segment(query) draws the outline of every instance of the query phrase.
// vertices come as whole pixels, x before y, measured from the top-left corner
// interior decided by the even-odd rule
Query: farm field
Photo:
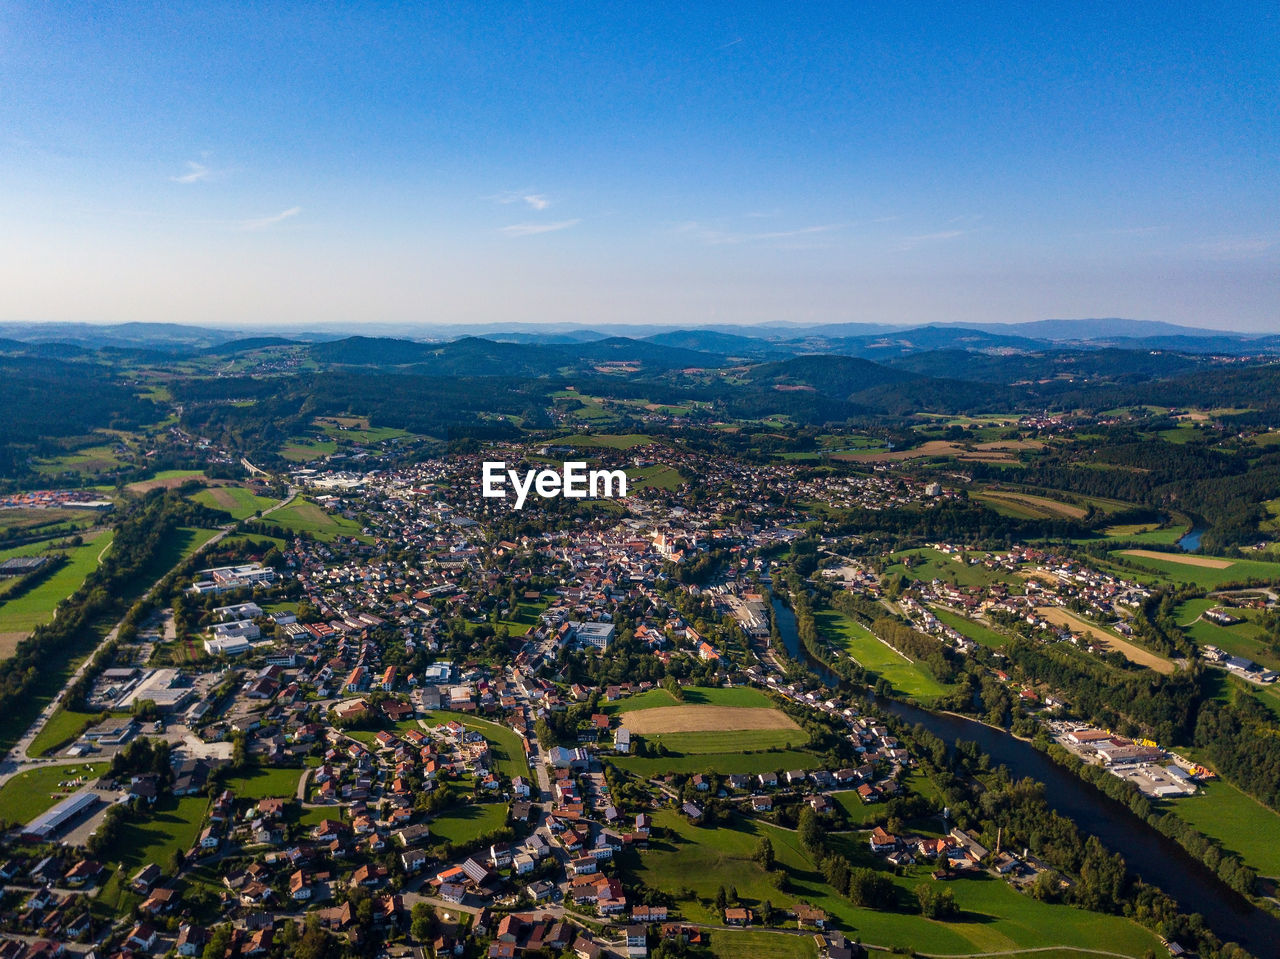
[[[706,753],[680,756],[650,757],[623,756],[611,757],[609,761],[625,771],[646,778],[672,773],[704,773],[710,771],[722,774],[754,774],[812,767],[817,760],[813,753],[795,750],[781,750],[746,753],[737,751],[721,753]]]
[[[1044,606],[1037,608],[1037,613],[1054,625],[1066,627],[1074,632],[1087,636],[1095,642],[1122,653],[1129,661],[1161,673],[1170,674],[1175,669],[1172,662],[1120,637],[1112,632],[1090,623],[1059,607]]]
[[[58,508],[40,509],[15,508],[0,510],[0,530],[21,532],[25,535],[60,535],[69,530],[84,528],[92,525],[98,520],[98,514],[91,510],[63,509]]]
[[[968,954],[1053,946],[1077,946],[1136,956],[1160,946],[1155,935],[1128,920],[1036,901],[991,878],[956,880],[950,886],[963,912],[960,922],[929,921],[905,909],[883,912],[855,907],[828,887],[792,831],[740,818],[708,830],[694,827],[670,810],[655,813],[655,823],[664,831],[645,854],[626,859],[627,870],[653,888],[693,891],[695,899],[677,897],[677,907],[691,921],[719,924],[713,903],[718,886],[736,886],[739,897],[751,908],[768,899],[778,908],[804,901],[827,911],[848,936],[880,945],[909,947],[923,953]],[[769,835],[778,859],[793,876],[786,892],[779,890],[752,857],[760,835]],[[914,899],[914,886],[928,879],[928,867],[909,867],[902,876],[892,876],[904,906]],[[862,835],[849,835],[841,850],[857,865],[871,864]]]
[[[1046,518],[1063,517],[1073,519],[1080,519],[1086,516],[1087,510],[1082,507],[1047,497],[998,489],[989,489],[973,494],[972,498],[989,503],[998,512],[1021,518]]]
[[[873,634],[870,630],[836,610],[820,610],[814,614],[819,632],[837,647],[844,650],[864,668],[889,681],[897,691],[922,700],[934,699],[947,694],[951,688],[936,680],[927,669],[892,649]]]
[[[59,782],[71,780],[81,776],[85,777],[86,782],[91,783],[101,776],[109,767],[108,763],[99,762],[85,765],[65,766],[51,766],[29,770],[14,777],[0,787],[0,822],[27,823],[81,787],[64,790],[58,787]]]
[[[403,439],[414,435],[403,429],[387,427],[372,427],[366,417],[320,417],[315,420],[315,425],[330,439],[336,441],[345,441],[358,444],[374,444],[393,439]]]
[[[891,462],[930,457],[954,457],[961,461],[998,463],[1018,461],[1017,454],[1023,450],[1043,448],[1043,444],[1037,441],[1012,439],[972,444],[961,444],[945,440],[929,440],[914,448],[887,452],[853,453],[833,454],[833,459],[855,462],[876,463]]]
[[[1176,525],[1163,528],[1153,522],[1143,524],[1121,524],[1105,527],[1103,531],[1107,539],[1156,545],[1173,545],[1187,533],[1189,527]]]
[[[65,553],[69,559],[63,565],[24,593],[4,599],[0,606],[0,658],[11,656],[17,643],[36,627],[50,621],[58,604],[74,593],[97,566],[101,555],[109,548],[114,536],[114,530],[105,530],[86,536],[83,545],[62,550],[49,550],[50,554]]]
[[[975,642],[991,648],[999,648],[1009,642],[1008,638],[985,625],[944,608],[938,606],[934,606],[930,609],[939,620]]]
[[[1262,876],[1280,877],[1280,816],[1227,782],[1217,780],[1202,784],[1202,794],[1164,802],[1163,807],[1205,834],[1222,842],[1227,849],[1238,854]]]
[[[766,729],[706,731],[698,732],[642,733],[645,743],[652,747],[660,744],[670,751],[687,756],[734,752],[735,750],[790,749],[803,747],[810,739],[803,731],[793,728],[787,729],[770,728]]]
[[[337,449],[337,443],[332,440],[317,440],[303,439],[291,441],[280,449],[280,456],[284,459],[291,462],[305,462],[335,453]]]
[[[601,706],[604,713],[630,713],[643,710],[680,705],[710,705],[767,708],[773,708],[775,704],[765,693],[752,687],[743,686],[730,688],[714,687],[687,687],[683,689],[683,700],[679,703],[664,689],[658,688]]]
[[[299,497],[291,504],[272,513],[266,520],[272,524],[313,536],[324,541],[331,541],[339,536],[361,537],[361,529],[358,524],[341,516],[329,514],[314,502]]]
[[[143,493],[159,488],[176,488],[188,481],[193,480],[203,481],[208,479],[201,470],[181,469],[158,471],[152,478],[128,484],[126,488],[132,492]]]
[[[271,498],[259,496],[244,487],[234,486],[209,487],[190,497],[193,501],[210,508],[227,512],[236,520],[242,520],[252,516],[259,511],[274,505],[277,501]]]
[[[653,442],[653,437],[645,434],[602,434],[577,434],[552,440],[552,445],[560,445],[584,447],[596,447],[620,450],[627,450]]]
[[[685,480],[682,474],[675,468],[661,464],[628,470],[628,488],[655,488],[670,491],[677,489]]]
[[[633,732],[641,734],[662,733],[690,733],[736,731],[797,730],[799,725],[778,709],[711,705],[676,705],[634,712],[625,723]]]
[[[52,476],[71,471],[87,474],[97,474],[119,469],[124,463],[115,452],[116,444],[110,443],[101,445],[87,447],[34,463],[34,470],[41,475]]]
[[[1115,554],[1156,573],[1160,580],[1169,583],[1191,583],[1206,589],[1216,589],[1227,583],[1257,580],[1280,583],[1280,563],[1246,559],[1203,557],[1198,555],[1140,550],[1122,550]]]

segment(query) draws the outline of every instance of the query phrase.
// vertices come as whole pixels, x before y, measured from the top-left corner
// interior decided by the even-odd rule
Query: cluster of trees
[[[1202,697],[1197,675],[1186,671],[1178,671],[1170,675],[1153,674],[1149,669],[1125,674],[1064,649],[1060,651],[1051,646],[1045,647],[1023,639],[1015,639],[1003,648],[1008,659],[1027,680],[1045,683],[1069,701],[1077,714],[1105,727],[1140,733],[1160,742],[1185,742],[1190,738]]]
[[[1213,757],[1219,772],[1243,790],[1274,810],[1280,810],[1280,741],[1271,718],[1253,697],[1241,697],[1229,705],[1206,699],[1200,710],[1194,731],[1194,745],[1208,751]]]
[[[890,616],[882,616],[872,624],[871,629],[877,636],[914,661],[924,664],[940,682],[947,683],[954,681],[959,670],[949,649],[936,638],[915,629]]]
[[[811,807],[806,805],[801,810],[798,822],[797,831],[802,847],[812,856],[827,883],[856,905],[879,909],[890,909],[897,907],[897,890],[888,876],[882,872],[868,867],[854,865],[842,854],[831,849],[827,842],[827,827]]]

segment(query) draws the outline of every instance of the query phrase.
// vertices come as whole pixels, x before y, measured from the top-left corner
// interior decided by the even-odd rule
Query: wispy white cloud
[[[187,169],[186,173],[169,177],[171,181],[183,184],[192,184],[207,180],[213,175],[213,171],[204,164],[189,160],[186,165]]]
[[[1206,257],[1223,260],[1248,259],[1260,256],[1276,249],[1280,242],[1280,235],[1228,235],[1212,238],[1197,245],[1197,251]]]
[[[526,222],[513,224],[500,228],[499,232],[508,237],[520,237],[560,231],[574,227],[582,221],[578,218],[560,221],[543,223],[536,223]]]
[[[911,250],[920,246],[949,241],[972,233],[972,230],[954,229],[903,237],[897,249],[901,252]]]
[[[719,245],[742,244],[787,240],[833,232],[843,229],[847,224],[823,224],[786,230],[766,231],[736,231],[713,228],[696,221],[690,221],[676,226],[677,232],[693,236],[705,244],[714,246]]]
[[[266,229],[298,215],[302,212],[302,207],[295,206],[274,215],[259,218],[255,218],[239,221],[238,225],[240,229],[252,231]]]
[[[492,195],[484,198],[493,202],[505,205],[521,203],[536,211],[544,211],[552,205],[553,201],[548,195],[530,190],[514,190]]]

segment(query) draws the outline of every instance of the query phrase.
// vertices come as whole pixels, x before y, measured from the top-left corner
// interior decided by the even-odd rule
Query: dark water
[[[1200,912],[1209,927],[1224,941],[1236,941],[1260,957],[1280,955],[1280,921],[1256,908],[1218,880],[1214,874],[1167,837],[1029,745],[1005,733],[961,717],[936,713],[897,701],[881,700],[877,705],[911,724],[920,724],[949,744],[959,739],[974,741],[997,763],[1007,766],[1015,778],[1030,777],[1046,785],[1045,798],[1051,808],[1074,821],[1082,833],[1096,835],[1108,848],[1123,855],[1132,874],[1161,889],[1178,902],[1184,913]]]
[[[1187,552],[1192,552],[1199,549],[1202,536],[1205,531],[1203,528],[1195,527],[1177,541],[1177,545],[1183,550]]]
[[[958,739],[974,741],[997,763],[1007,766],[1015,778],[1029,777],[1046,785],[1045,798],[1052,810],[1073,820],[1084,835],[1096,835],[1108,849],[1122,854],[1132,875],[1158,887],[1174,899],[1184,913],[1201,913],[1207,924],[1222,940],[1241,943],[1260,959],[1280,955],[1280,922],[1235,893],[1196,859],[1117,802],[1110,799],[1029,745],[1003,732],[962,717],[937,713],[894,700],[879,700],[880,708],[912,724],[920,724],[950,745]],[[828,686],[838,685],[838,678],[809,657],[799,641],[794,613],[777,599],[772,603],[784,646],[794,659],[806,664]]]
[[[791,609],[778,599],[774,599],[772,604],[775,618],[781,635],[784,647],[791,658],[803,664],[827,686],[834,687],[839,686],[839,678],[832,673],[822,664],[811,657],[799,639],[796,618]]]

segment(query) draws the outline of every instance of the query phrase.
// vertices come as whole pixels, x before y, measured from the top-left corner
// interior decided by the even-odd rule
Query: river
[[[957,740],[972,740],[997,763],[1007,766],[1015,778],[1029,777],[1045,784],[1045,800],[1054,811],[1074,821],[1083,834],[1097,836],[1107,848],[1124,856],[1131,874],[1167,892],[1186,913],[1200,912],[1207,924],[1222,940],[1239,942],[1260,958],[1277,955],[1276,944],[1280,942],[1280,920],[1257,908],[1224,884],[1204,865],[1122,805],[1109,798],[1025,742],[999,730],[956,715],[938,713],[898,701],[878,700],[878,707],[910,723],[921,725],[950,745]],[[837,685],[837,678],[808,655],[799,641],[794,614],[777,599],[773,607],[784,645],[789,653],[816,673],[829,686]]]
[[[1202,537],[1206,529],[1199,527],[1195,527],[1190,530],[1182,537],[1177,541],[1177,545],[1184,551],[1189,552],[1193,552],[1199,549]]]

